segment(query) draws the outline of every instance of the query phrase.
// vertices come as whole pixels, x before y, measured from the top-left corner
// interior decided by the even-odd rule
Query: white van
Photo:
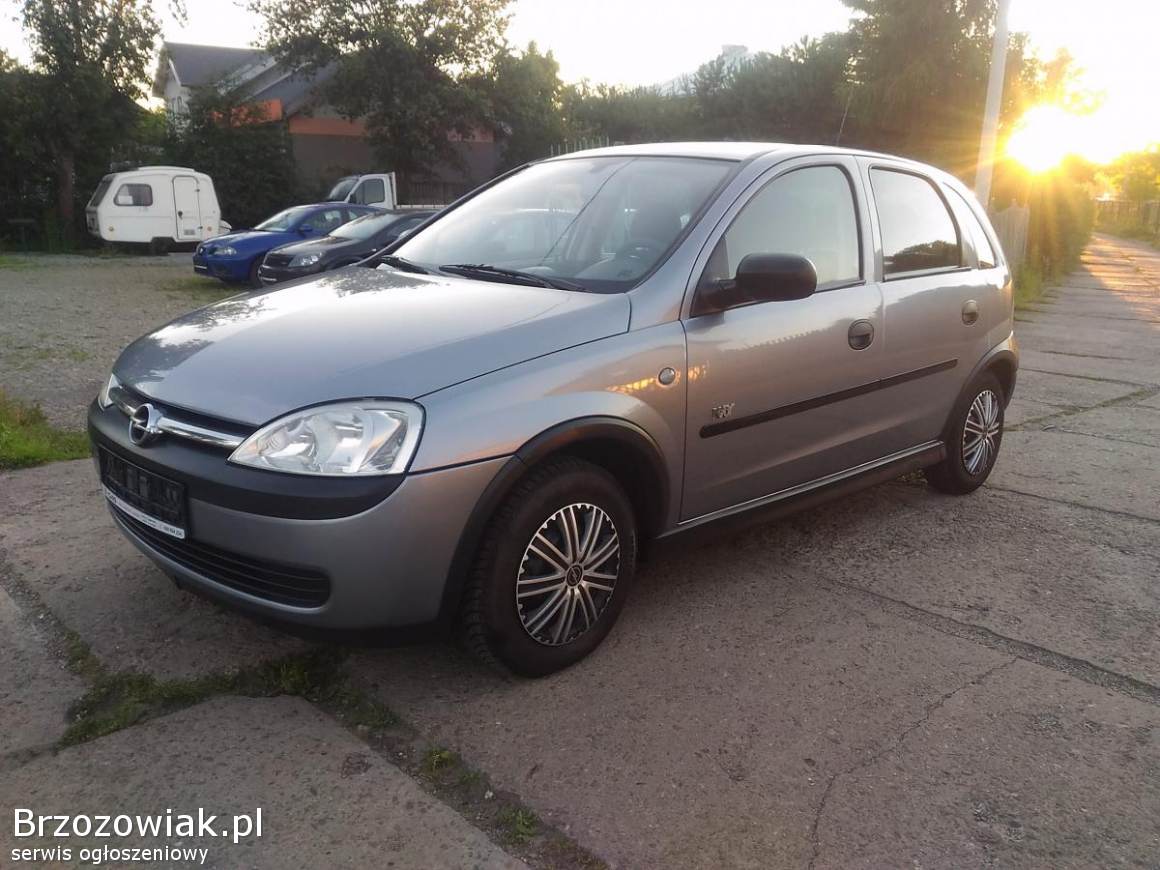
[[[396,172],[344,176],[337,181],[326,197],[326,201],[343,202],[374,206],[390,210],[427,209],[440,209],[446,203],[403,204],[399,202]]]
[[[228,231],[229,225],[221,221],[220,208],[211,177],[189,168],[169,166],[144,166],[136,169],[109,174],[102,178],[86,207],[86,223],[90,233],[108,242],[149,244],[156,249],[165,250],[172,243],[196,243]]]

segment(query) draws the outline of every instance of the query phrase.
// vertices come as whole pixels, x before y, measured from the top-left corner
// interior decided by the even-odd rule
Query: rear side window
[[[742,259],[749,254],[778,253],[803,255],[814,264],[820,289],[856,282],[861,277],[858,223],[850,182],[845,172],[834,166],[817,166],[793,170],[776,178],[753,196],[734,220],[714,249],[701,280],[701,286],[733,278]]]
[[[344,209],[333,208],[315,214],[303,222],[303,226],[312,227],[318,234],[326,234],[342,225],[346,222],[346,214]]]
[[[113,200],[117,206],[149,206],[153,204],[153,196],[152,189],[149,184],[133,183],[121,184]]]
[[[921,176],[906,172],[875,168],[871,170],[871,179],[882,235],[884,274],[888,276],[912,272],[956,268],[962,265],[962,256],[957,228],[945,203],[932,183]]]
[[[962,218],[961,222],[970,238],[977,255],[979,269],[994,268],[997,264],[997,257],[989,239],[974,210],[963,196],[957,191],[952,189],[953,194],[961,201],[963,207],[959,211]]]

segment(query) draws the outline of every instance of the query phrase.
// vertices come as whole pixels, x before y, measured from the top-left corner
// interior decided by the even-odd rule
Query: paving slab
[[[179,589],[155,565],[122,537],[108,514],[91,461],[82,460],[0,475],[0,552],[15,582],[23,583],[68,627],[76,632],[111,669],[140,671],[162,678],[185,678],[247,666],[305,649],[306,643]]]
[[[206,848],[205,867],[285,867],[524,868],[462,817],[423,791],[413,779],[381,758],[334,721],[298,698],[254,699],[219,699],[28,763],[0,779],[0,841],[6,858],[13,848],[72,846],[75,856],[83,846]],[[175,814],[204,812],[219,816],[215,829],[232,833],[234,814],[262,815],[262,836],[231,837],[111,837],[104,839],[14,838],[13,808],[28,808],[39,814]],[[199,866],[196,862],[160,861],[158,866]]]
[[[1021,401],[1029,400],[1060,407],[1090,407],[1130,395],[1140,390],[1139,386],[1077,376],[1071,376],[1038,371],[1033,369],[1020,368],[1015,391]]]
[[[836,584],[859,588],[945,617],[1160,685],[1160,573],[1160,524],[985,487],[966,497],[944,496],[919,483],[900,482],[870,490],[774,524],[755,529],[734,545],[760,549],[787,571],[805,571]],[[1006,438],[1000,465],[1012,460]]]
[[[1104,349],[1102,353],[1079,353],[1050,350],[1041,350],[1027,344],[1024,337],[1020,337],[1020,369],[1015,392],[1016,399],[1022,395],[1022,380],[1027,373],[1033,370],[1050,373],[1100,378],[1135,384],[1142,388],[1160,386],[1160,358],[1151,361],[1130,358],[1123,349]]]
[[[1160,500],[1157,496],[1157,471],[1160,467],[1160,449],[1146,445],[1091,437],[1055,429],[1036,432],[1033,428],[1005,433],[1003,443],[1003,459],[992,473],[988,484],[1001,488],[1156,520],[1160,520]]]
[[[1160,709],[1020,661],[952,695],[888,749],[835,781],[818,827],[818,868],[945,867],[1039,867],[1046,868],[1155,867],[1160,847]]]
[[[1064,417],[1054,422],[1055,426],[1062,431],[1140,444],[1160,448],[1160,422],[1153,408],[1136,405],[1119,405],[1110,407],[1097,408]],[[1160,486],[1160,473],[1144,472],[1154,477],[1156,485]],[[1154,402],[1160,399],[1158,395],[1150,398]]]
[[[817,587],[808,575],[781,568],[779,555],[750,544],[705,548],[646,570],[616,629],[591,657],[566,672],[538,681],[504,681],[439,646],[360,653],[351,664],[358,678],[435,742],[457,750],[501,786],[516,791],[543,816],[616,867],[805,867],[812,853],[811,830],[828,778],[879,752],[945,692],[1005,662],[1005,655],[949,637]]]
[[[0,588],[0,757],[43,749],[55,743],[65,731],[68,707],[85,692],[84,682],[71,673],[50,653],[48,636],[37,625],[35,617],[22,612],[18,605],[4,590]],[[0,563],[0,574],[6,569]]]
[[[1017,389],[1015,396],[1005,411],[1005,426],[1009,428],[1058,414],[1065,409],[1061,406],[1049,404],[1024,397],[1021,389]]]

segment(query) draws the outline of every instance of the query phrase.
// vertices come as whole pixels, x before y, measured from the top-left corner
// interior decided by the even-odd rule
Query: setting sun
[[[1145,147],[1152,138],[1139,117],[1133,114],[1124,115],[1107,106],[1102,106],[1093,112],[1075,113],[1056,105],[1040,105],[1032,108],[1016,123],[1005,147],[1006,153],[1029,170],[1036,173],[1047,171],[1057,166],[1069,155],[1075,155],[1101,164],[1109,162],[1123,153]]]

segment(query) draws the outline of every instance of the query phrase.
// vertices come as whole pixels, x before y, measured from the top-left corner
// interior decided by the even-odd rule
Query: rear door
[[[874,204],[873,219],[884,308],[885,331],[883,349],[888,388],[878,392],[882,412],[891,422],[890,447],[897,451],[937,439],[967,374],[980,356],[975,350],[985,330],[979,319],[979,308],[986,302],[979,272],[970,268],[961,230],[947,199],[947,192],[937,180],[910,165],[864,160],[862,164]]]
[[[176,241],[200,239],[202,222],[197,180],[192,176],[181,175],[173,177],[172,184],[176,216]]]
[[[882,301],[878,285],[868,279],[868,258],[861,245],[868,214],[856,163],[851,157],[829,157],[783,162],[757,181],[731,207],[698,260],[697,290],[733,276],[742,257],[754,253],[794,253],[811,259],[818,273],[819,289],[807,299],[758,303],[686,319],[688,372],[685,480],[682,519],[688,521],[850,468],[882,455],[879,434],[883,424],[870,386],[881,376]]]

